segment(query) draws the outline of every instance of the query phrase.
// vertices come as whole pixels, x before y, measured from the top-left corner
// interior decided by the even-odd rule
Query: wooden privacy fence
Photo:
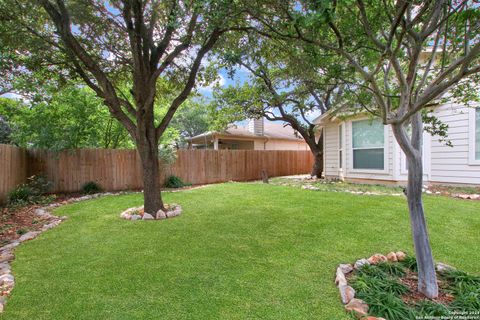
[[[17,185],[25,181],[28,176],[39,174],[45,175],[53,184],[53,192],[72,192],[79,191],[84,183],[95,180],[104,190],[112,191],[134,189],[141,189],[143,184],[140,158],[135,150],[89,149],[70,150],[58,152],[43,150],[31,149],[27,150],[8,145],[0,145],[0,200],[4,200],[7,193]],[[265,169],[270,177],[288,175],[309,173],[313,164],[313,157],[310,151],[218,150],[178,150],[176,162],[171,165],[162,165],[160,180],[162,184],[168,176],[175,175],[187,182],[194,184],[204,184],[231,181],[245,181],[261,179],[261,171]]]
[[[5,198],[9,191],[19,184],[24,182],[27,177],[27,153],[25,149],[20,148],[13,146],[0,144],[0,203],[5,200]]]

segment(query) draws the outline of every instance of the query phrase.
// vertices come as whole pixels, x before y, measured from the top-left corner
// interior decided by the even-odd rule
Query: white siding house
[[[316,124],[323,129],[324,149],[324,177],[328,179],[338,179],[357,182],[371,182],[402,185],[406,183],[408,171],[404,154],[395,139],[390,126],[383,126],[379,120],[373,120],[366,116],[358,116],[353,118],[341,119],[327,113],[314,120]],[[447,104],[437,107],[434,111],[434,115],[440,120],[448,125],[448,138],[454,147],[448,146],[437,137],[424,132],[424,181],[428,184],[480,185],[480,106],[472,107],[455,104]]]

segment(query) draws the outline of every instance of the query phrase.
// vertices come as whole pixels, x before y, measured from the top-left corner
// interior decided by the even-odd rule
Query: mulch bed
[[[42,218],[34,214],[35,209],[41,207],[39,204],[20,208],[14,210],[7,208],[0,208],[0,247],[9,243],[13,240],[18,239],[21,235],[26,233],[29,231],[37,231],[42,228],[42,227],[48,219]]]
[[[408,270],[404,277],[400,277],[399,281],[407,286],[410,290],[410,292],[401,296],[401,298],[405,303],[410,305],[414,305],[422,301],[427,300],[446,305],[450,303],[454,300],[454,296],[444,290],[447,284],[442,281],[443,280],[438,279],[439,292],[439,296],[434,299],[430,299],[426,297],[421,293],[417,291],[418,281],[418,277],[417,273]]]
[[[9,243],[13,240],[18,239],[21,235],[26,233],[29,231],[39,231],[49,218],[42,218],[35,214],[35,210],[44,206],[45,205],[36,204],[17,208],[0,207],[0,247]],[[50,203],[64,203],[71,198],[82,196],[83,194],[76,192],[77,193],[60,194],[56,194],[54,200]]]

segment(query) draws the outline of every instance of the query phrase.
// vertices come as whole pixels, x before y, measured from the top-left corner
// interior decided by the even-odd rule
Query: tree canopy
[[[102,100],[97,97],[94,92],[87,88],[76,86],[68,86],[59,91],[55,88],[41,90],[45,92],[50,91],[50,95],[41,100],[31,101],[17,101],[5,98],[0,98],[0,113],[5,116],[12,128],[10,137],[11,143],[24,147],[41,148],[56,150],[84,148],[132,148],[134,145],[128,133],[118,121],[112,117],[104,105]]]

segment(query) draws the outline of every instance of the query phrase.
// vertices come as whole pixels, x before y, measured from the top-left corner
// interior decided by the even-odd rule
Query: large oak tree
[[[2,40],[16,61],[23,63],[22,71],[27,74],[39,70],[56,75],[61,78],[79,78],[99,96],[112,114],[127,130],[135,142],[141,159],[143,171],[145,212],[153,214],[164,207],[160,194],[158,154],[158,144],[178,108],[189,96],[195,88],[197,78],[205,79],[208,69],[204,61],[207,56],[230,31],[241,29],[242,20],[233,0],[191,0],[175,1],[139,0],[39,0],[31,1],[5,0],[0,6],[2,36]],[[160,115],[156,114],[154,106],[157,99],[168,97],[167,111]],[[160,79],[170,84],[169,86],[157,86]],[[123,89],[125,82],[131,84],[127,91]]]

